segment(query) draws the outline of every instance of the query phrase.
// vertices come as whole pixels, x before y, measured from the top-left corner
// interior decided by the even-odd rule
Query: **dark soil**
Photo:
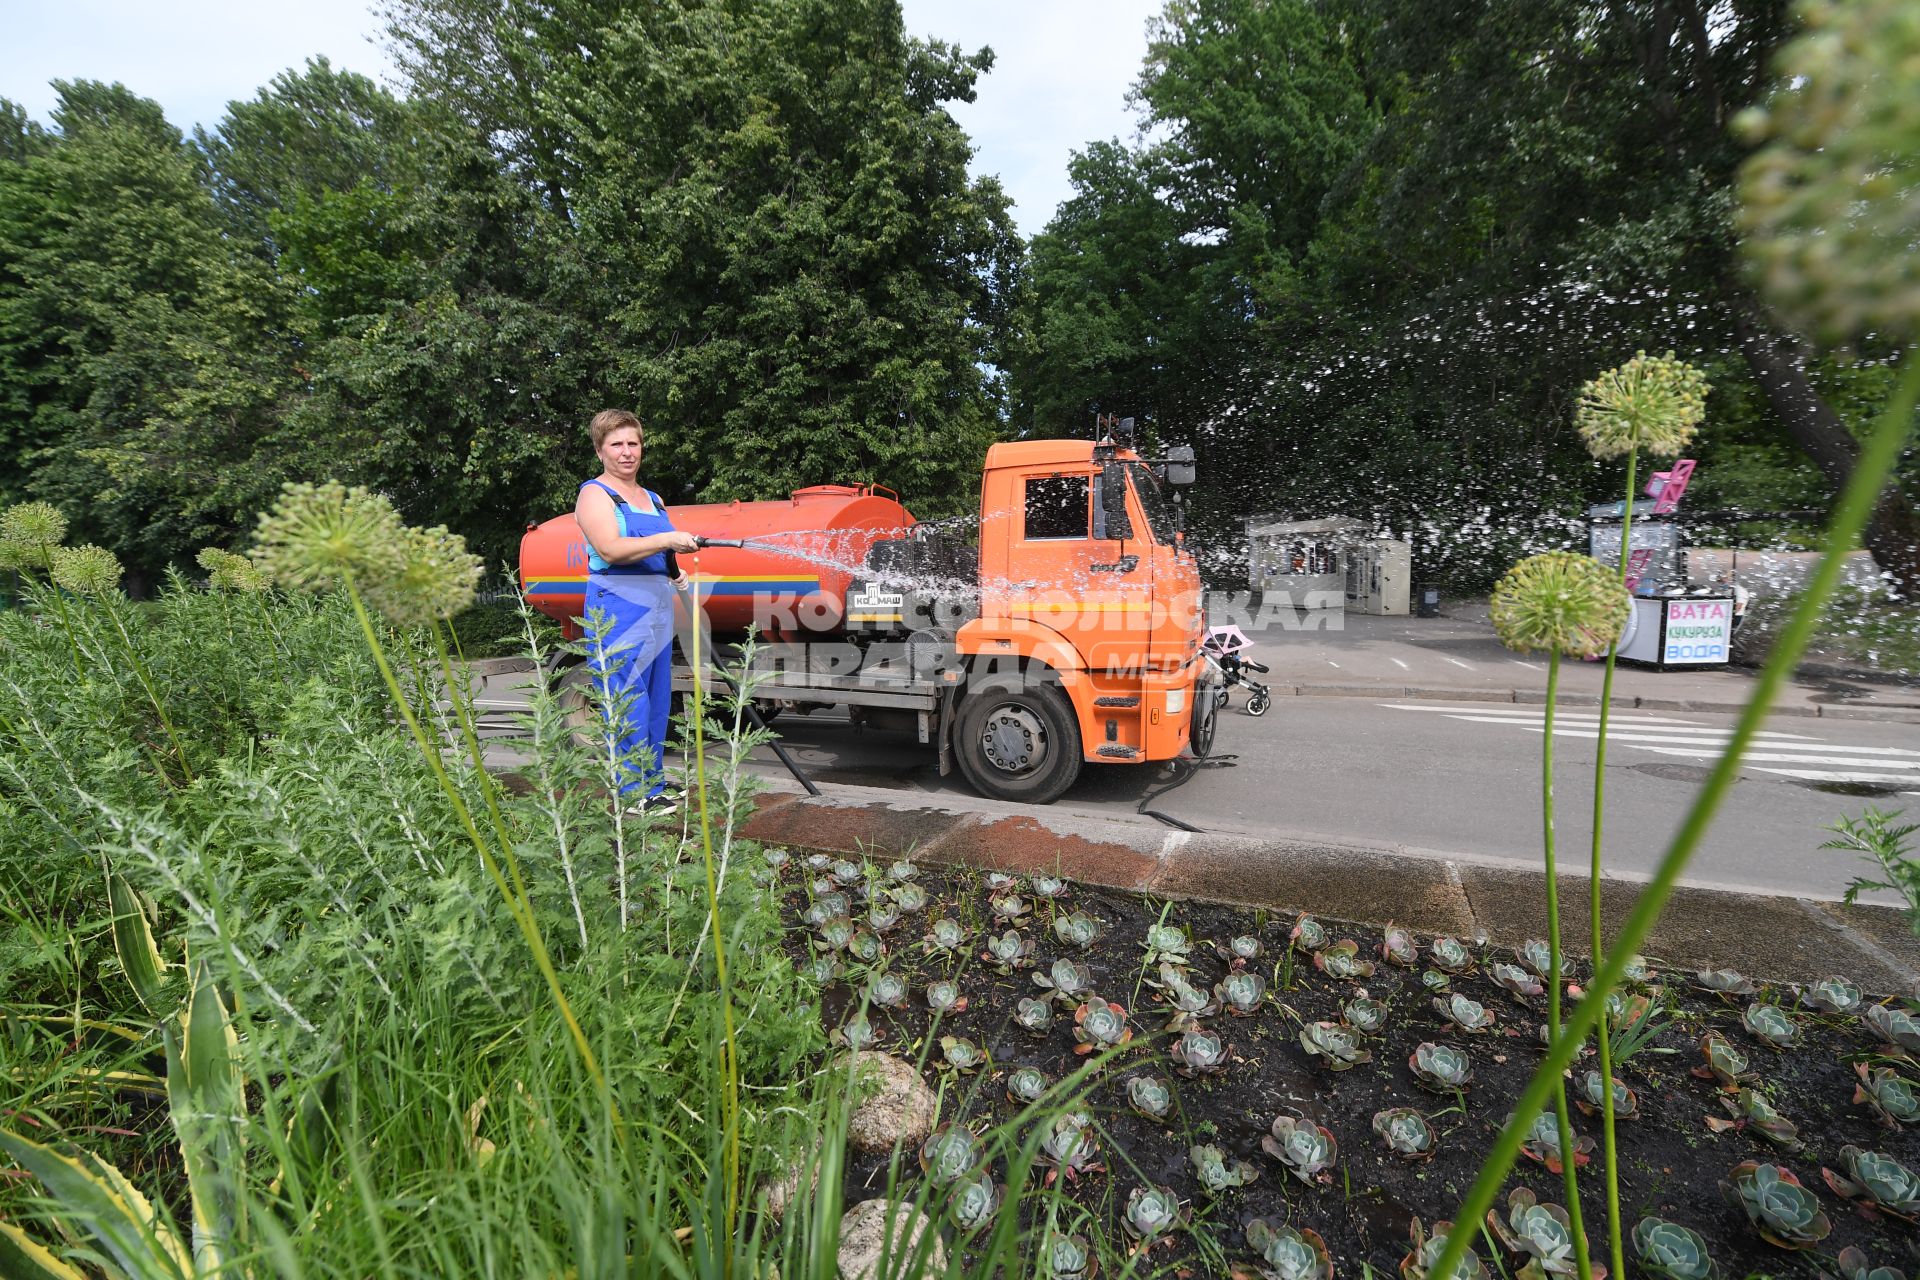
[[[1287,947],[1294,917],[1191,902],[1170,904],[1076,885],[1055,907],[1040,901],[1020,928],[1034,943],[1039,973],[1064,954],[1090,965],[1098,995],[1127,1007],[1136,1032],[1126,1057],[1096,1082],[1089,1102],[1097,1117],[1105,1172],[1084,1179],[1068,1193],[1104,1224],[1109,1242],[1125,1240],[1119,1217],[1129,1189],[1152,1182],[1171,1187],[1192,1205],[1192,1227],[1153,1255],[1154,1265],[1198,1275],[1226,1274],[1223,1260],[1252,1261],[1242,1229],[1255,1216],[1315,1230],[1325,1239],[1340,1278],[1394,1277],[1408,1249],[1409,1219],[1451,1219],[1498,1130],[1537,1064],[1545,996],[1524,1003],[1479,973],[1453,979],[1452,989],[1483,1003],[1499,1020],[1493,1031],[1471,1036],[1443,1025],[1416,970],[1381,963],[1368,980],[1332,981]],[[1651,1045],[1615,1072],[1639,1097],[1640,1117],[1619,1122],[1623,1232],[1649,1214],[1680,1222],[1706,1237],[1721,1276],[1810,1274],[1846,1245],[1859,1245],[1874,1264],[1910,1270],[1917,1229],[1892,1218],[1869,1222],[1822,1183],[1821,1167],[1840,1168],[1840,1148],[1851,1143],[1920,1167],[1915,1133],[1889,1130],[1867,1106],[1854,1104],[1854,1060],[1880,1061],[1878,1038],[1858,1017],[1794,1013],[1804,1029],[1801,1048],[1776,1052],[1745,1031],[1739,1017],[1747,999],[1728,1000],[1694,989],[1692,974],[1659,973],[1674,1016]],[[976,875],[928,870],[919,876],[932,901],[888,934],[884,965],[910,982],[907,1008],[869,1011],[882,1049],[914,1061],[927,1048],[924,1075],[950,1077],[946,1094],[977,1131],[1014,1118],[1002,1081],[1017,1066],[1035,1066],[1057,1080],[1079,1067],[1069,1010],[1040,1038],[1011,1021],[1017,999],[1042,994],[1027,970],[1003,977],[979,958],[989,924],[987,887]],[[1252,932],[1266,947],[1253,969],[1269,981],[1268,999],[1252,1017],[1212,1016],[1205,1024],[1231,1041],[1234,1059],[1228,1072],[1202,1081],[1181,1078],[1165,1058],[1167,1010],[1143,981],[1144,934],[1163,912],[1192,938],[1193,984],[1209,988],[1228,971],[1210,944]],[[1783,1164],[1819,1196],[1833,1231],[1814,1251],[1795,1254],[1764,1243],[1717,1186],[1735,1165],[1748,1160]],[[1712,1133],[1704,1120],[1726,1117],[1717,1085],[1691,1075],[1708,1029],[1717,1029],[1749,1059],[1772,1103],[1799,1128],[1803,1150],[1783,1150],[1749,1129]],[[1297,1042],[1301,1022],[1339,1019],[1341,1005],[1362,989],[1392,1008],[1384,1033],[1368,1041],[1373,1061],[1337,1074],[1318,1067]],[[1334,1132],[1340,1156],[1330,1184],[1309,1188],[1263,1152],[1260,1143],[1276,1114],[1300,1112]],[[1474,1068],[1462,1115],[1454,1098],[1418,1088],[1407,1062],[1419,1042],[1431,1040],[1467,1048]],[[1442,1136],[1432,1159],[1412,1164],[1389,1153],[1370,1127],[1374,1112],[1399,1105],[1421,1109]],[[1189,1146],[1210,1142],[1260,1168],[1259,1181],[1209,1200],[1188,1163]],[[1173,1082],[1178,1104],[1169,1124],[1152,1122],[1127,1105],[1125,1076],[1150,1070]],[[820,873],[796,857],[783,873],[794,955],[812,955],[803,914]],[[919,943],[931,919],[950,913],[970,930],[969,960],[955,964],[925,956]],[[1580,1178],[1587,1230],[1596,1262],[1605,1260],[1605,1197],[1598,1150]],[[1051,933],[1051,912],[1075,909],[1095,915],[1107,929],[1088,953],[1066,948]],[[990,1052],[991,1065],[968,1077],[939,1066],[939,1035],[965,1035]],[[866,969],[849,961],[846,976],[823,993],[823,1016],[831,1028],[859,1005]],[[887,1160],[852,1157],[845,1191],[849,1203],[886,1193]],[[956,976],[969,1004],[936,1029],[923,997],[927,981]],[[1524,1158],[1508,1179],[1555,1203],[1565,1201],[1561,1177]],[[1355,939],[1363,956],[1377,958],[1380,931],[1328,925],[1330,937]],[[1574,1129],[1600,1142],[1601,1120],[1573,1111]],[[901,1164],[902,1179],[921,1176],[910,1152]],[[1792,990],[1766,993],[1793,1010]],[[1512,962],[1512,953],[1476,953]],[[1492,1264],[1484,1236],[1476,1248]]]

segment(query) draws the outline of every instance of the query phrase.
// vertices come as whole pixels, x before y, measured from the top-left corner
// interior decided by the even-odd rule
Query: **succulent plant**
[[[825,897],[832,894],[839,894],[840,890],[835,881],[825,877],[820,877],[812,880],[808,883],[807,889],[810,895],[816,899]]]
[[[834,859],[825,854],[816,853],[810,855],[806,858],[805,863],[809,870],[819,873],[825,872],[833,865]]]
[[[1020,884],[1020,877],[1016,874],[998,871],[988,871],[985,876],[986,884],[990,894],[1002,894],[1017,890]]]
[[[967,998],[962,994],[958,983],[950,979],[937,979],[928,984],[925,991],[925,999],[930,1011],[941,1014],[954,1014],[963,1011],[967,1005]]]
[[[870,904],[866,919],[867,926],[877,933],[884,934],[898,926],[902,917],[901,911],[891,899],[876,897]]]
[[[1250,1016],[1256,1012],[1264,996],[1266,988],[1264,979],[1260,975],[1249,972],[1231,972],[1213,988],[1215,997],[1228,1014],[1240,1017]]]
[[[1258,1178],[1259,1170],[1246,1160],[1230,1160],[1221,1148],[1211,1145],[1197,1145],[1190,1148],[1189,1158],[1200,1186],[1209,1195],[1217,1196],[1228,1190],[1249,1184]]]
[[[1341,941],[1314,953],[1313,964],[1329,977],[1337,979],[1352,979],[1370,977],[1377,971],[1374,962],[1360,957],[1358,944],[1350,939]]]
[[[1769,1046],[1778,1049],[1791,1048],[1799,1039],[1799,1025],[1777,1005],[1755,1001],[1748,1005],[1742,1016],[1742,1024],[1750,1034]]]
[[[1123,1221],[1127,1232],[1148,1247],[1186,1225],[1187,1216],[1177,1194],[1166,1186],[1153,1186],[1132,1188],[1125,1207]]]
[[[835,1044],[855,1050],[866,1049],[877,1043],[881,1038],[864,1013],[857,1013],[851,1016],[831,1033],[830,1040]]]
[[[1893,1069],[1885,1067],[1870,1069],[1866,1063],[1856,1063],[1855,1070],[1861,1079],[1852,1100],[1857,1104],[1870,1104],[1886,1126],[1895,1128],[1920,1122],[1920,1089]]]
[[[1021,998],[1017,1003],[1014,1020],[1024,1030],[1037,1035],[1043,1035],[1051,1029],[1054,1019],[1053,1005],[1048,998]]]
[[[812,957],[808,971],[814,982],[823,987],[840,980],[844,975],[844,967],[835,953],[829,951],[817,954]]]
[[[1402,1280],[1443,1280],[1433,1273],[1455,1224],[1448,1221],[1436,1221],[1431,1237],[1427,1235],[1418,1216],[1410,1220],[1409,1233],[1411,1248],[1399,1267]],[[1473,1249],[1469,1247],[1464,1253],[1461,1262],[1448,1280],[1487,1280],[1488,1273]]]
[[[1170,1112],[1173,1104],[1172,1086],[1163,1078],[1155,1075],[1136,1075],[1127,1080],[1126,1091],[1129,1102],[1137,1111],[1155,1120],[1164,1120]]]
[[[900,1008],[906,1004],[909,996],[908,983],[901,977],[893,973],[881,972],[871,976],[866,985],[866,997],[872,1005],[882,1008]]]
[[[1840,1154],[1844,1175],[1823,1166],[1822,1177],[1833,1192],[1866,1208],[1911,1222],[1920,1220],[1920,1178],[1900,1162],[1885,1154],[1847,1145],[1842,1148]]]
[[[1096,919],[1082,911],[1075,911],[1055,917],[1052,929],[1057,939],[1063,943],[1083,950],[1089,948],[1099,937],[1104,930]]]
[[[1170,1051],[1178,1072],[1189,1077],[1221,1073],[1229,1066],[1229,1047],[1222,1037],[1206,1030],[1197,1024],[1191,1024],[1183,1030]]]
[[[1700,989],[1718,994],[1724,997],[1752,995],[1757,989],[1751,980],[1736,971],[1729,969],[1700,971],[1695,977],[1695,983]]]
[[[908,859],[903,858],[889,865],[886,872],[886,878],[899,884],[916,880],[920,873],[920,868]]]
[[[1057,958],[1046,973],[1036,971],[1032,976],[1033,981],[1040,989],[1051,991],[1054,998],[1064,1005],[1072,1005],[1085,997],[1092,989],[1092,971],[1086,964],[1065,958]]]
[[[1632,1240],[1637,1260],[1643,1271],[1672,1280],[1709,1280],[1714,1272],[1714,1264],[1703,1238],[1687,1227],[1656,1217],[1640,1219],[1632,1231]]]
[[[899,911],[909,913],[918,913],[926,908],[930,900],[926,889],[917,883],[909,881],[898,883],[888,895]]]
[[[1074,1012],[1074,1035],[1077,1043],[1073,1052],[1083,1055],[1102,1049],[1112,1048],[1124,1045],[1131,1040],[1133,1032],[1128,1023],[1126,1010],[1119,1005],[1110,1003],[1097,996],[1090,996]]]
[[[1270,1134],[1261,1139],[1262,1149],[1300,1180],[1311,1185],[1315,1182],[1330,1183],[1330,1171],[1337,1158],[1337,1143],[1331,1131],[1305,1118],[1281,1114],[1272,1121]]]
[[[923,942],[923,951],[929,955],[940,954],[955,955],[965,949],[968,939],[967,931],[958,921],[950,917],[942,917],[933,921]]]
[[[1920,1019],[1916,1019],[1909,1010],[1882,1004],[1867,1006],[1864,1017],[1869,1026],[1897,1050],[1910,1054],[1920,1053]]]
[[[779,848],[770,848],[763,851],[763,862],[771,870],[778,871],[786,867],[791,861],[790,851]]]
[[[1429,949],[1429,959],[1433,967],[1447,974],[1458,976],[1471,971],[1476,965],[1471,951],[1457,939],[1449,936],[1435,938]]]
[[[1213,994],[1193,984],[1184,970],[1170,964],[1162,964],[1159,969],[1159,980],[1148,982],[1162,992],[1162,997],[1176,1012],[1169,1024],[1170,1029],[1176,1029],[1195,1019],[1208,1017],[1219,1010],[1218,1001]]]
[[[1696,1077],[1716,1080],[1725,1090],[1732,1091],[1751,1078],[1748,1059],[1715,1030],[1703,1037],[1700,1047],[1706,1064],[1692,1069]]]
[[[807,924],[817,928],[832,919],[850,917],[851,909],[848,896],[835,890],[816,896],[802,917]]]
[[[835,951],[845,950],[851,942],[855,932],[855,926],[846,916],[836,916],[823,921],[817,926],[815,946],[821,949]]]
[[[1245,1231],[1248,1246],[1258,1253],[1263,1263],[1262,1274],[1269,1280],[1333,1280],[1333,1263],[1324,1241],[1316,1232],[1256,1218],[1247,1223]]]
[[[1765,1241],[1787,1250],[1807,1249],[1826,1237],[1832,1226],[1812,1192],[1808,1191],[1791,1171],[1779,1165],[1748,1161],[1736,1166],[1720,1184],[1723,1195],[1746,1214],[1751,1224]]]
[[[1528,939],[1514,949],[1514,955],[1519,965],[1536,977],[1545,980],[1551,972],[1552,950],[1548,942],[1538,939]]]
[[[1034,897],[1044,900],[1053,900],[1067,895],[1070,891],[1070,883],[1063,878],[1047,875],[1036,875],[1032,878],[1029,888]]]
[[[1565,1162],[1556,1115],[1547,1110],[1536,1116],[1527,1136],[1520,1148],[1522,1154],[1546,1166],[1550,1172],[1561,1173]],[[1595,1146],[1594,1140],[1583,1135],[1573,1135],[1573,1161],[1576,1167],[1587,1163]]]
[[[1326,946],[1331,940],[1330,936],[1322,925],[1311,916],[1303,913],[1297,919],[1289,934],[1290,943],[1295,949],[1305,952],[1317,952]]]
[[[1367,1035],[1377,1035],[1384,1029],[1388,1016],[1388,1006],[1362,991],[1344,1004],[1342,1008],[1342,1020],[1355,1031]]]
[[[1754,1089],[1740,1088],[1729,1094],[1723,1094],[1721,1100],[1732,1119],[1706,1117],[1705,1124],[1715,1132],[1750,1128],[1768,1140],[1788,1150],[1797,1150],[1801,1145],[1796,1125],[1781,1115],[1763,1095]]]
[[[1492,962],[1488,968],[1488,977],[1496,985],[1518,996],[1528,997],[1542,995],[1545,989],[1540,981],[1526,969],[1519,966],[1500,962]]]
[[[1595,1070],[1589,1070],[1577,1076],[1574,1102],[1585,1115],[1600,1114],[1605,1106],[1601,1073]],[[1633,1090],[1616,1077],[1612,1082],[1615,1119],[1633,1119],[1638,1117],[1638,1099]]]
[[[1442,1020],[1468,1033],[1480,1033],[1491,1029],[1495,1022],[1494,1015],[1482,1005],[1459,993],[1444,997],[1435,997],[1432,1004]]]
[[[1372,1054],[1363,1047],[1357,1034],[1350,1028],[1334,1022],[1314,1022],[1303,1025],[1299,1034],[1299,1043],[1312,1060],[1329,1070],[1343,1071],[1371,1060]]]
[[[1808,1008],[1820,1013],[1833,1014],[1851,1013],[1858,1008],[1863,998],[1861,989],[1845,977],[1833,975],[1814,982],[1800,990],[1801,1000]]]
[[[884,945],[876,934],[865,928],[856,928],[846,947],[848,954],[865,963],[871,963],[880,959],[885,953]]]
[[[1018,1104],[1029,1104],[1038,1100],[1050,1086],[1047,1076],[1036,1067],[1024,1066],[1015,1069],[1008,1074],[1005,1081],[1006,1091],[1010,1100]]]
[[[1016,969],[1033,967],[1035,943],[1015,929],[1008,929],[999,935],[989,935],[981,959],[993,965],[997,971],[1003,974],[1010,974]]]
[[[1176,926],[1155,924],[1147,928],[1143,944],[1146,953],[1145,963],[1150,966],[1160,963],[1171,963],[1184,966],[1189,963],[1191,956],[1191,944],[1185,931]]]
[[[1644,956],[1636,954],[1629,957],[1623,968],[1623,981],[1638,985],[1651,982],[1656,972]]]
[[[1426,990],[1437,993],[1447,991],[1450,985],[1450,976],[1440,970],[1428,968],[1421,973],[1421,983]]]
[[[1448,1045],[1431,1042],[1423,1042],[1417,1046],[1408,1063],[1418,1084],[1438,1092],[1449,1092],[1462,1089],[1472,1080],[1471,1059],[1465,1050]]]
[[[1523,1186],[1515,1188],[1509,1193],[1505,1215],[1497,1209],[1488,1211],[1487,1222],[1495,1238],[1511,1253],[1529,1259],[1528,1268],[1547,1275],[1571,1275],[1576,1273],[1576,1238],[1566,1210],[1558,1204],[1540,1202],[1532,1189]],[[1604,1276],[1604,1269],[1595,1262],[1591,1271],[1596,1278]]]
[[[923,1172],[937,1186],[951,1186],[980,1169],[983,1163],[983,1148],[971,1130],[960,1124],[946,1124],[937,1129],[922,1143],[919,1159]]]
[[[988,906],[990,912],[996,920],[1009,925],[1017,923],[1031,912],[1031,903],[1021,895],[1014,893],[994,895],[989,899]]]
[[[1098,1271],[1097,1256],[1086,1238],[1077,1234],[1064,1234],[1049,1228],[1043,1247],[1047,1262],[1045,1274],[1053,1280],[1095,1280]]]
[[[1392,1152],[1408,1159],[1422,1160],[1432,1156],[1438,1138],[1429,1120],[1415,1108],[1398,1107],[1376,1112],[1372,1118],[1372,1128]]]
[[[944,1036],[938,1041],[946,1064],[962,1072],[971,1072],[982,1066],[986,1060],[985,1052],[972,1041],[963,1037]]]
[[[990,1172],[982,1171],[978,1175],[963,1178],[952,1187],[947,1203],[949,1216],[956,1228],[963,1232],[978,1230],[994,1220],[1004,1200],[1005,1189],[995,1182]]]
[[[1854,1245],[1842,1249],[1834,1260],[1833,1274],[1840,1280],[1906,1280],[1906,1276],[1897,1268],[1883,1266],[1873,1267],[1864,1251]]]
[[[1411,932],[1389,923],[1385,929],[1379,953],[1383,960],[1399,967],[1410,968],[1417,967],[1419,960],[1419,946]]]
[[[1224,942],[1214,942],[1215,953],[1232,968],[1238,970],[1260,957],[1264,950],[1263,945],[1256,935],[1235,935]]]
[[[1040,1162],[1051,1167],[1070,1181],[1075,1181],[1080,1175],[1101,1171],[1098,1161],[1098,1147],[1091,1125],[1091,1117],[1079,1112],[1069,1112],[1055,1118],[1050,1129],[1041,1144],[1037,1157]]]

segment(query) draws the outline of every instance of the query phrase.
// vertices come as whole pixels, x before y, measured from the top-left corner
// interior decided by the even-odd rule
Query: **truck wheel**
[[[954,746],[962,772],[978,792],[991,798],[1034,804],[1052,803],[1076,781],[1083,762],[1077,720],[1070,701],[1056,685],[995,678],[966,692],[955,725]]]

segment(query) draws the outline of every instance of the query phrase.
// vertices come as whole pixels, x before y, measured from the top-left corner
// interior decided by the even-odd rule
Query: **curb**
[[[1270,684],[1272,696],[1325,697],[1399,697],[1432,700],[1507,702],[1530,705],[1544,705],[1544,691],[1530,688],[1476,688],[1453,686],[1413,686],[1348,683]],[[1774,706],[1768,715],[1913,723],[1920,723],[1920,703],[1887,705],[1822,703],[1798,706]],[[1617,708],[1728,714],[1744,712],[1746,703],[1673,698],[1615,696],[1611,704]],[[1595,694],[1560,692],[1559,706],[1597,707],[1601,699]]]
[[[833,797],[773,791],[760,795],[740,834],[761,842],[807,852],[902,857],[944,866],[1032,872],[1046,870],[1086,885],[1168,898],[1201,900],[1376,926],[1394,922],[1426,935],[1451,935],[1482,944],[1512,946],[1545,930],[1544,874],[1540,870],[1465,854],[1358,845],[1312,836],[1246,837],[1179,831],[1058,811],[1004,813],[998,808],[929,807],[896,791],[840,786]],[[1769,980],[1806,982],[1838,972],[1878,992],[1920,993],[1920,945],[1895,907],[1853,906],[1699,884],[1678,887],[1645,950],[1667,966],[1688,969],[1731,967]],[[1638,896],[1640,880],[1608,877],[1602,881],[1602,913],[1608,929],[1618,929]],[[1586,902],[1587,878],[1563,875],[1558,881],[1563,899]],[[1568,931],[1568,951],[1585,956],[1583,927]]]

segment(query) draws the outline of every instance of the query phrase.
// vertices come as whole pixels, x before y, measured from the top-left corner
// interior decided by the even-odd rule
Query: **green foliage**
[[[1855,852],[1878,869],[1882,878],[1859,876],[1851,880],[1843,901],[1853,904],[1863,892],[1885,890],[1899,893],[1905,901],[1905,912],[1910,928],[1920,936],[1920,864],[1916,863],[1910,838],[1920,829],[1920,824],[1898,822],[1904,811],[1884,811],[1870,806],[1859,815],[1843,817],[1826,829],[1836,833],[1835,838],[1822,844],[1820,848]]]

